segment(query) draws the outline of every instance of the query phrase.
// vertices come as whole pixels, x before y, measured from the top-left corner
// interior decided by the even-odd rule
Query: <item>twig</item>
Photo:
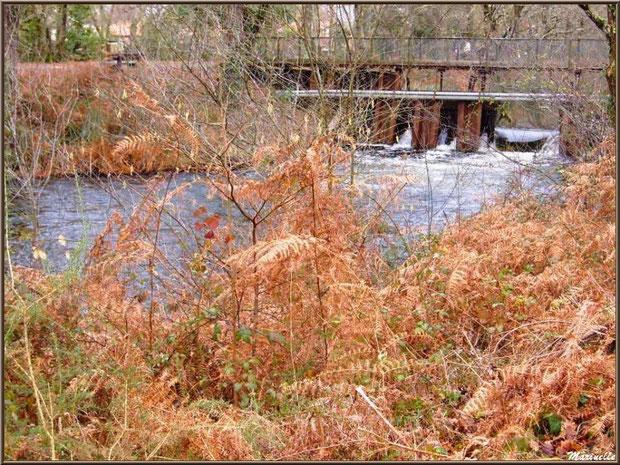
[[[389,444],[403,449],[406,450],[418,453],[427,454],[434,456],[441,457],[448,457],[447,455],[429,451],[418,449],[403,445],[402,444],[390,441],[387,441]]]
[[[362,386],[358,386],[354,389],[375,412],[383,421],[389,428],[399,439],[404,440],[401,434],[389,421],[381,412],[378,408],[370,399],[367,395],[364,390]]]
[[[565,323],[563,320],[552,319],[548,320],[545,320],[527,323],[523,324],[504,333],[497,342],[493,351],[493,353],[497,352],[499,346],[504,339],[510,334],[519,330],[525,327],[542,324],[549,323]]]
[[[146,457],[145,461],[151,460],[163,445],[169,437],[173,431],[169,431],[167,434],[151,453]]]

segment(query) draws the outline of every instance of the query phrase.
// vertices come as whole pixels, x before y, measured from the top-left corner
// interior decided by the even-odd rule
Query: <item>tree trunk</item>
[[[607,36],[609,47],[609,64],[606,72],[606,76],[611,99],[611,108],[613,116],[612,118],[615,119],[616,89],[616,49],[617,45],[616,41],[617,37],[616,30],[616,5],[607,5],[608,23],[608,32]]]
[[[610,118],[615,122],[616,98],[616,4],[607,5],[607,20],[600,16],[593,10],[589,4],[579,4],[579,6],[593,23],[604,33],[608,42],[609,50],[609,61],[606,72],[606,77],[611,101],[609,111]]]
[[[3,32],[3,38],[5,63],[10,64],[11,67],[14,67],[18,60],[18,41],[19,19],[19,5],[4,5],[5,26]]]
[[[68,8],[67,4],[62,4],[64,5],[60,5],[61,11],[61,19],[57,36],[56,45],[56,60],[61,61],[64,55],[64,44],[66,39],[67,27],[67,12]]]

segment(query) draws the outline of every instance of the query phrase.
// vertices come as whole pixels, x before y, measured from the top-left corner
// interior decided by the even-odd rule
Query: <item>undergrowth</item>
[[[290,105],[276,113],[268,91],[257,83],[249,84],[244,92],[232,98],[217,94],[205,83],[206,89],[196,85],[196,71],[160,62],[138,64],[135,68],[118,68],[97,62],[66,62],[54,64],[21,63],[17,68],[16,76],[17,88],[7,101],[7,173],[17,179],[44,178],[49,176],[153,174],[171,170],[193,170],[208,171],[216,158],[224,153],[238,164],[244,164],[256,146],[263,145],[266,138],[300,125],[300,112]],[[246,120],[253,115],[265,113],[265,106],[271,109],[269,118]],[[221,80],[219,69],[210,69],[209,82]]]
[[[156,268],[171,265],[151,234],[170,198],[183,195],[183,186],[160,197],[148,194],[128,221],[114,214],[88,254],[83,272],[47,275],[37,270],[15,267],[14,282],[5,279],[5,457],[12,459],[202,459],[225,460],[274,459],[540,459],[578,450],[602,453],[613,450],[615,439],[615,147],[612,141],[599,146],[600,159],[568,168],[563,200],[546,203],[526,195],[498,204],[448,230],[417,251],[413,243],[409,260],[397,267],[386,261],[371,239],[381,232],[381,219],[353,208],[354,188],[333,175],[333,167],[350,156],[325,137],[308,146],[301,142],[285,147],[263,147],[253,157],[263,176],[252,179],[238,175],[226,164],[214,165],[208,188],[227,205],[228,215],[216,215],[201,206],[194,211],[196,252],[186,266],[164,276]],[[114,149],[127,154],[152,136],[128,136]],[[130,277],[141,270],[152,278],[140,287]],[[154,112],[159,106],[136,93]],[[177,121],[162,115],[162,123],[172,127]]]

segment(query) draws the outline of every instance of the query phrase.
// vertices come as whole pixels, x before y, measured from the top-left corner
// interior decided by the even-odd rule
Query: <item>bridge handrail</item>
[[[489,64],[500,63],[513,66],[537,66],[542,59],[548,65],[573,67],[588,66],[602,66],[608,61],[608,50],[607,41],[600,39],[549,39],[458,37],[393,37],[379,36],[371,37],[359,36],[335,37],[319,36],[311,37],[289,36],[263,36],[258,39],[264,58],[273,61],[301,61],[313,58],[350,62],[361,60],[387,64],[392,63],[443,62],[447,63],[469,61]]]
[[[555,42],[578,41],[587,41],[600,42],[607,45],[606,39],[586,38],[545,39],[535,38],[516,38],[494,37],[460,37],[456,36],[434,37],[404,36],[354,36],[348,35],[346,38],[353,39],[380,39],[403,40],[413,39],[434,40],[479,40],[502,41],[536,41]],[[300,35],[280,36],[261,36],[256,37],[260,39],[303,39],[304,37]],[[315,36],[306,38],[310,40],[317,39],[338,39],[345,38],[344,36]]]

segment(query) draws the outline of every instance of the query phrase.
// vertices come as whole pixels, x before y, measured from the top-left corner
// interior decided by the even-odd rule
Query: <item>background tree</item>
[[[610,110],[610,117],[615,118],[616,90],[616,4],[608,4],[606,8],[607,17],[606,19],[601,16],[588,4],[579,4],[579,6],[597,28],[603,32],[608,42],[609,48],[609,62],[606,73],[606,77],[610,94],[611,101]]]
[[[83,61],[101,58],[102,46],[106,40],[106,36],[101,34],[94,24],[94,11],[92,5],[19,5],[21,18],[19,30],[20,34],[19,46],[20,58],[26,61],[39,61],[52,62],[66,60],[74,60]]]

